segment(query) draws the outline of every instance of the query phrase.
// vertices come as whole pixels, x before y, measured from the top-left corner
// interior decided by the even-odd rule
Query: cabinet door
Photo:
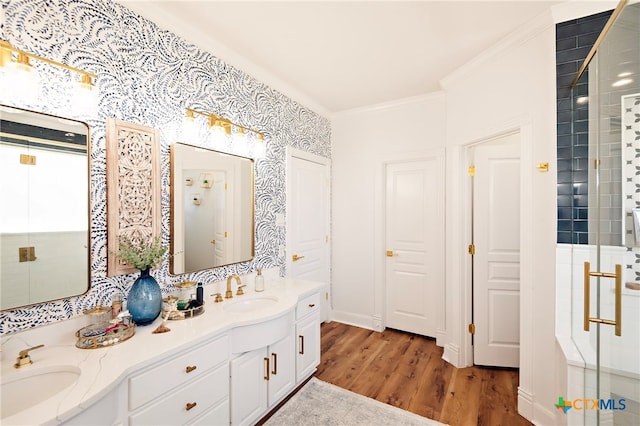
[[[266,412],[268,406],[267,403],[267,365],[268,360],[266,348],[265,347],[249,352],[245,353],[231,361],[231,391],[230,395],[231,407],[231,423],[234,425],[242,425],[251,424],[261,415]]]
[[[295,364],[295,340],[292,328],[288,336],[276,343],[268,347],[268,356],[270,360],[270,369],[268,385],[268,402],[270,407],[275,404],[292,390],[296,383]]]
[[[296,379],[298,383],[310,376],[314,371],[320,362],[320,313],[317,311],[305,319],[298,322],[296,326],[297,343],[296,364]]]

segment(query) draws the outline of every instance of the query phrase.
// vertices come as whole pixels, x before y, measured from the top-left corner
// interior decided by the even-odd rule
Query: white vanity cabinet
[[[190,424],[229,425],[229,335],[222,335],[198,346],[186,347],[181,355],[166,359],[137,373],[129,378],[129,425],[157,425],[166,424],[177,425]]]
[[[252,424],[284,397],[292,390],[295,384],[295,362],[294,353],[295,349],[293,331],[293,327],[290,332],[281,340],[267,347],[247,352],[231,360],[231,398],[232,402],[231,417],[231,425],[245,425]]]
[[[235,356],[230,363],[231,384],[230,388],[231,408],[231,425],[238,425],[252,424],[262,416],[293,389],[296,380],[295,363],[295,347],[294,332],[295,312],[291,309],[282,314],[269,320],[234,328],[231,332],[231,342],[232,352]]]
[[[297,340],[296,357],[296,382],[299,383],[308,378],[315,370],[320,363],[320,313],[321,293],[314,293],[298,302],[296,309],[296,336]]]

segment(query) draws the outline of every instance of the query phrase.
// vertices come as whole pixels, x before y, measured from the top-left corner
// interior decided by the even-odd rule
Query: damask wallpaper
[[[267,144],[266,156],[256,162],[256,254],[255,261],[181,276],[169,276],[167,261],[153,273],[166,292],[176,283],[186,278],[207,282],[222,280],[232,273],[248,273],[258,268],[279,267],[284,274],[285,258],[278,256],[278,247],[285,244],[285,229],[276,225],[276,214],[285,214],[285,148],[289,146],[329,158],[331,130],[328,120],[217,58],[214,52],[206,52],[110,0],[0,0],[2,11],[0,37],[16,47],[96,74],[99,97],[98,116],[88,120],[91,128],[91,291],[82,296],[0,313],[0,335],[69,318],[96,304],[109,304],[115,291],[126,296],[136,274],[107,278],[107,212],[105,137],[105,120],[109,117],[160,129],[161,139],[162,227],[163,243],[169,243],[169,145],[181,140],[180,128],[185,107],[218,114],[235,122],[263,133]],[[39,70],[45,83],[37,104],[17,106],[58,115],[69,109],[70,100],[67,87],[58,81],[54,71],[43,67]],[[228,146],[229,152],[242,155],[242,148]]]

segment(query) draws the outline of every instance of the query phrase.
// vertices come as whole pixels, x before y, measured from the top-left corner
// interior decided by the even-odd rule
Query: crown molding
[[[387,110],[413,103],[417,103],[445,97],[445,93],[442,91],[431,92],[431,93],[403,98],[396,100],[384,102],[366,106],[340,111],[333,114],[331,118],[339,118],[344,116],[362,113]]]

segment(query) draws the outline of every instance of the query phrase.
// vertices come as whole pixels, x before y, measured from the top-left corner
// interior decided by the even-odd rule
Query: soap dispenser
[[[261,268],[257,268],[257,274],[255,277],[255,286],[254,288],[256,292],[260,292],[264,291],[264,276],[262,275]]]

